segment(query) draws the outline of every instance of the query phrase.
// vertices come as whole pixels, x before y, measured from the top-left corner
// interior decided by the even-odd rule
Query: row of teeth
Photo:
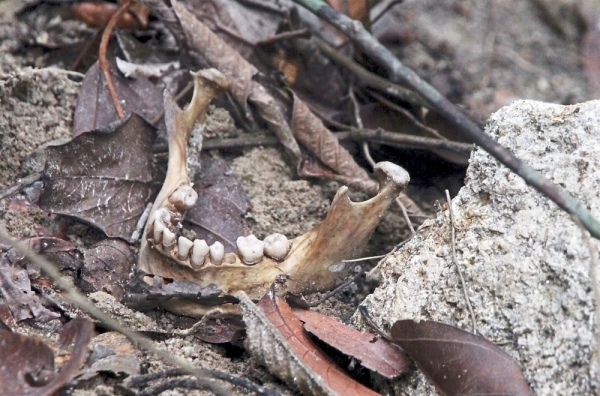
[[[175,233],[168,227],[172,223],[173,213],[166,208],[160,208],[155,213],[153,225],[148,236],[154,246],[159,247],[165,252],[172,253],[181,261],[189,260],[193,267],[200,267],[208,261],[218,266],[224,259],[224,247],[220,242],[216,242],[209,246],[205,240],[197,239],[193,241],[183,236],[176,237]],[[245,264],[252,265],[260,262],[265,255],[276,260],[283,260],[291,248],[290,242],[284,235],[276,233],[268,236],[262,241],[252,235],[237,238],[236,243],[238,255]],[[181,219],[177,218],[174,224],[179,224]]]

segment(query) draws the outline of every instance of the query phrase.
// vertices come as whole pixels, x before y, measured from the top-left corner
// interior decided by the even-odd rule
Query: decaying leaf
[[[102,372],[110,372],[116,375],[120,374],[124,374],[128,376],[140,374],[140,362],[136,355],[135,349],[129,340],[122,334],[115,332],[107,332],[94,337],[91,341],[92,353],[89,358],[86,367],[78,378],[80,380],[84,380],[92,378]]]
[[[513,358],[497,346],[484,338],[449,325],[436,322],[426,321],[416,322],[412,320],[399,320],[392,326],[391,335],[393,339],[409,356],[432,382],[440,392],[446,395],[529,395],[533,394],[525,379],[519,366]]]
[[[0,261],[0,291],[14,318],[18,322],[30,318],[34,318],[39,321],[43,322],[59,318],[60,315],[45,308],[40,301],[38,297],[31,288],[31,284],[27,270],[11,263],[6,254]]]
[[[85,132],[102,129],[119,119],[110,96],[105,79],[98,67],[96,62],[87,72],[80,89],[73,122],[73,136],[75,137]],[[152,121],[163,109],[161,91],[142,75],[134,79],[129,79],[123,76],[115,64],[109,63],[109,70],[114,87],[124,112],[137,114],[143,117],[148,122]],[[160,124],[159,128],[165,128]]]
[[[51,348],[36,338],[0,330],[0,379],[0,395],[12,395],[49,396],[62,387],[74,377],[87,355],[87,346],[93,335],[93,324],[88,320],[81,318],[77,318],[64,325],[60,335],[61,347],[73,343],[73,351],[68,362],[61,368],[60,372],[55,372],[54,365],[54,355]]]
[[[377,395],[377,393],[356,382],[349,377],[330,360],[307,336],[300,321],[294,314],[285,301],[269,293],[263,297],[257,306],[249,299],[245,293],[241,292],[235,295],[240,299],[241,308],[246,325],[250,351],[257,358],[265,364],[269,371],[280,378],[292,387],[307,395]]]
[[[205,240],[209,245],[217,241],[223,244],[226,252],[234,252],[236,247],[235,242],[237,237],[244,234],[242,219],[244,214],[250,209],[250,203],[240,183],[232,173],[225,161],[219,158],[210,158],[204,155],[201,160],[201,173],[197,175],[193,188],[198,194],[197,204],[187,212],[186,221],[191,223],[191,229],[196,233],[196,238]]]
[[[124,293],[124,287],[129,280],[128,277],[135,263],[135,257],[133,253],[125,242],[114,239],[107,239],[94,244],[91,248],[81,249],[84,258],[83,265],[76,281],[77,286],[87,293],[102,291],[106,292],[114,296],[117,301],[123,297]]]
[[[370,333],[363,333],[339,322],[337,318],[325,315],[315,311],[300,309],[293,309],[293,313],[304,323],[304,328],[322,341],[344,353],[359,360],[363,366],[388,378],[393,378],[408,370],[410,362],[405,353],[396,345],[392,344],[381,338],[374,341],[376,336]]]
[[[45,187],[40,199],[40,207],[48,212],[70,216],[100,229],[109,236],[129,240],[137,225],[138,219],[159,189],[160,185],[153,167],[152,147],[156,134],[154,128],[135,113],[104,129],[86,133],[77,137],[65,144],[57,146],[51,146],[46,149],[47,159],[43,177]]]

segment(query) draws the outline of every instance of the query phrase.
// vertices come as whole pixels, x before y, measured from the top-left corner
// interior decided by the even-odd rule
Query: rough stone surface
[[[595,394],[598,388],[593,354],[595,347],[593,334],[594,302],[590,276],[590,253],[581,231],[564,212],[479,148],[471,157],[465,185],[453,201],[452,207],[457,229],[457,261],[463,272],[479,330],[485,337],[497,343],[521,363],[526,378],[537,395],[568,395]],[[486,132],[553,181],[566,189],[588,208],[596,218],[600,218],[600,100],[577,105],[565,106],[529,101],[519,101],[495,113],[488,122]],[[385,262],[381,270],[382,284],[364,303],[377,321],[387,329],[398,319],[436,320],[470,330],[471,322],[456,268],[452,261],[451,230],[448,209],[424,224],[414,238]],[[394,383],[391,394],[437,394],[421,373],[416,373]],[[595,240],[596,255],[599,243]]]

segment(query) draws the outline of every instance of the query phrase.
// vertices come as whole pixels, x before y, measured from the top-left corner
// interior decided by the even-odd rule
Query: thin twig
[[[196,377],[207,386],[203,389],[208,389],[216,394],[225,396],[231,394],[223,388],[212,382],[213,376],[210,370],[194,367],[184,360],[156,346],[153,341],[136,333],[136,332],[126,327],[95,306],[87,297],[65,280],[55,266],[43,257],[31,251],[24,245],[20,242],[15,241],[7,232],[4,227],[0,226],[0,240],[9,244],[33,264],[37,266],[64,292],[64,296],[74,305],[91,316],[103,323],[107,328],[121,333],[127,337],[131,342],[138,345],[149,352],[168,363],[181,368],[187,373]]]
[[[374,256],[359,258],[355,259],[341,260],[345,263],[349,263],[360,262],[369,260],[373,260],[377,259],[378,260],[386,256],[387,255],[376,255],[378,256]]]
[[[325,41],[314,36],[314,39],[322,53],[327,57],[346,69],[358,78],[362,85],[379,90],[406,102],[414,104],[419,106],[430,107],[428,103],[422,98],[409,89],[394,83],[378,75],[371,72],[360,65],[350,58],[343,54]]]
[[[445,190],[445,192],[449,208],[449,213],[451,224],[452,248],[452,259],[455,266],[459,275],[465,299],[472,321],[473,332],[476,334],[477,332],[476,321],[474,312],[471,305],[466,286],[464,278],[456,257],[456,247],[455,226],[453,213],[452,208],[452,201],[448,190]]]
[[[359,305],[358,309],[360,313],[361,313],[363,317],[373,330],[384,339],[390,343],[394,343],[394,340],[375,323],[369,313],[366,307],[362,305]]]
[[[235,385],[252,391],[260,395],[271,396],[278,396],[282,394],[276,390],[266,388],[258,385],[246,379],[230,375],[219,371],[211,370],[206,370],[211,372],[215,378],[223,380]],[[129,386],[136,387],[146,387],[150,382],[166,378],[188,375],[188,373],[180,369],[169,369],[144,375],[133,376],[129,381]],[[166,381],[153,387],[158,389],[161,385],[165,387],[162,391],[179,387],[191,389],[205,389],[203,388],[195,388],[195,384],[190,383],[179,385],[174,385],[178,382],[172,382]],[[160,393],[147,393],[151,388],[147,388],[138,395],[152,395]],[[177,379],[181,381],[186,379]]]
[[[591,282],[594,295],[594,306],[595,304],[594,318],[595,326],[594,335],[596,346],[595,354],[596,352],[597,374],[597,380],[600,384],[600,288],[598,276],[597,248],[594,246],[589,233],[577,218],[573,217],[573,219],[577,225],[581,228],[583,237],[587,245],[590,256],[590,260],[589,277]]]
[[[206,313],[201,319],[188,329],[182,330],[175,330],[172,334],[181,337],[185,337],[193,335],[197,333],[203,333],[203,329],[207,326],[207,322],[214,316],[223,314],[223,309],[217,308]]]
[[[188,93],[194,86],[194,82],[189,82],[174,98],[175,102],[179,101],[182,97]],[[159,113],[152,119],[150,123],[153,125],[155,125],[163,118],[164,114],[164,108],[163,108],[160,113]]]
[[[368,93],[386,106],[400,113],[410,120],[416,127],[438,139],[443,140],[449,140],[443,136],[436,130],[420,122],[411,112],[404,108],[392,102],[376,92],[370,92]]]
[[[103,74],[106,82],[111,99],[119,118],[123,118],[125,116],[119,100],[110,75],[110,71],[108,61],[106,57],[109,38],[120,17],[128,10],[134,0],[125,0],[121,6],[117,10],[110,19],[106,26],[102,35],[99,51],[98,67]]]
[[[367,32],[359,21],[355,21],[332,8],[322,0],[294,0],[345,33],[360,50],[374,62],[382,66],[392,82],[402,84],[416,92],[428,103],[429,107],[435,110],[455,127],[457,131],[473,141],[504,165],[520,176],[530,185],[545,195],[568,213],[576,216],[591,234],[595,238],[600,239],[600,222],[581,204],[563,189],[554,184],[540,173],[518,158],[507,149],[498,143],[481,129],[478,125],[432,86],[419,77],[415,72],[403,64],[393,53]]]
[[[387,259],[389,257],[393,254],[401,247],[412,239],[412,237],[398,244],[380,260],[376,266],[374,267],[367,273],[366,278],[368,279],[373,277],[376,271],[380,271],[379,270],[381,266]]]
[[[260,45],[276,43],[276,42],[288,40],[298,38],[309,38],[312,34],[308,28],[304,28],[302,29],[284,32],[277,34],[273,35],[262,40],[257,42],[256,45]]]
[[[381,18],[382,17],[395,6],[403,2],[405,0],[393,0],[388,3],[382,11],[371,20],[370,25],[371,27],[378,22]]]
[[[334,289],[326,294],[320,299],[314,302],[308,304],[309,307],[315,307],[320,305],[333,296],[341,291],[342,291],[352,284],[356,282],[360,277],[364,275],[364,271],[361,270],[357,274]]]
[[[427,149],[442,149],[468,155],[473,148],[473,144],[462,143],[416,136],[405,135],[383,130],[359,129],[350,127],[352,129],[344,132],[335,132],[334,135],[341,141],[370,141],[386,145],[397,147],[407,147]],[[280,144],[279,140],[275,136],[261,135],[246,135],[240,138],[218,139],[208,139],[203,142],[203,149],[207,150],[245,148],[249,147],[266,146],[276,146]],[[168,151],[166,144],[158,144],[153,147],[153,153],[162,153]]]
[[[43,172],[37,172],[39,173],[34,173],[27,176],[21,179],[18,179],[16,184],[10,187],[9,187],[2,191],[0,191],[0,200],[5,199],[3,198],[9,197],[18,192],[24,187],[30,185],[35,182],[41,179]]]

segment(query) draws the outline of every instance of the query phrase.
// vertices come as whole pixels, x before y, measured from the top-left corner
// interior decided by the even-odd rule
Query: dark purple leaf
[[[70,216],[100,229],[109,236],[129,240],[136,227],[139,218],[160,188],[160,183],[153,169],[152,145],[156,136],[154,128],[138,115],[134,114],[104,129],[86,133],[63,145],[51,146],[46,149],[47,158],[44,173],[45,188],[40,198],[40,207],[49,212]]]
[[[0,395],[18,395],[39,396],[52,395],[74,377],[87,355],[87,346],[93,334],[93,325],[88,319],[76,318],[64,326],[60,336],[61,344],[74,343],[73,352],[69,360],[58,374],[54,369],[54,355],[51,348],[38,339],[6,331],[0,331],[0,380]]]
[[[449,325],[428,321],[417,322],[410,320],[400,320],[395,323],[391,331],[392,338],[408,355],[434,384],[439,391],[445,395],[533,395],[527,383],[517,362],[509,355],[497,346],[484,338]]]
[[[97,243],[89,249],[82,249],[84,257],[84,263],[79,282],[77,285],[85,292],[104,291],[114,296],[117,301],[123,297],[124,293],[124,287],[128,281],[128,276],[135,262],[135,256],[131,251],[127,243],[114,239],[107,239]]]
[[[82,133],[103,128],[119,119],[109,94],[106,82],[96,62],[87,72],[79,92],[78,102],[74,113],[73,137],[78,136]],[[163,109],[163,100],[161,91],[144,77],[129,79],[123,76],[114,63],[110,63],[110,73],[114,87],[123,110],[125,114],[134,113],[140,115],[150,123]]]
[[[186,215],[186,219],[191,225],[191,229],[196,232],[196,238],[206,240],[209,245],[219,240],[224,246],[226,252],[236,251],[236,238],[244,234],[242,223],[243,216],[250,208],[250,203],[241,185],[223,159],[204,156],[201,163],[202,172],[196,179],[194,187],[198,194],[198,200],[196,204]]]

